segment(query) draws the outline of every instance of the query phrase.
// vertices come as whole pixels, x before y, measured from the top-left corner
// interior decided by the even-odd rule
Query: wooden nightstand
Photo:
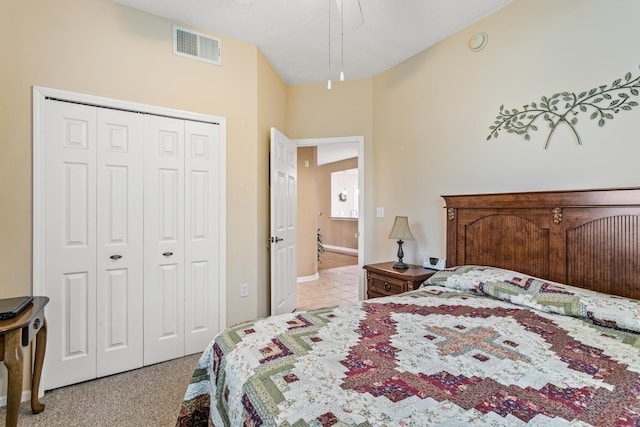
[[[437,272],[437,270],[428,269],[418,265],[409,265],[409,268],[402,270],[392,268],[396,261],[374,264],[370,264],[363,267],[366,271],[367,283],[367,298],[373,298],[397,294],[416,289],[428,278]]]

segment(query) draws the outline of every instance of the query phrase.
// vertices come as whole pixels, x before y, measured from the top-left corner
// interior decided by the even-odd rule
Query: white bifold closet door
[[[219,310],[219,297],[221,284],[218,278],[221,269],[220,238],[218,228],[221,221],[220,214],[220,197],[216,189],[220,188],[220,172],[216,166],[220,162],[212,158],[222,140],[220,126],[201,122],[185,121],[185,293],[185,341],[184,354],[192,354],[202,352],[215,335],[220,331]]]
[[[219,129],[209,124],[148,115],[145,121],[145,207],[144,224],[145,246],[145,342],[144,363],[149,364],[202,351],[218,329],[217,312],[211,304],[217,301],[218,287],[214,286],[219,268],[218,238],[215,225],[219,222],[219,199],[212,196],[212,189],[218,188],[217,175],[212,168],[212,144],[219,143]]]
[[[184,219],[185,192],[184,187],[184,124],[182,120],[159,117],[149,117],[145,124],[147,139],[145,154],[145,212],[144,216],[145,252],[145,305],[148,309],[144,313],[146,327],[145,344],[145,363],[152,363],[164,360],[164,354],[174,358],[184,354],[184,258],[185,254]]]
[[[212,169],[216,163],[213,146],[220,143],[220,131],[217,125],[57,101],[46,100],[45,189],[45,266],[48,326],[48,345],[44,371],[44,386],[50,389],[202,351],[219,329],[217,311],[218,303],[219,239],[218,225],[219,199],[214,192],[218,187],[218,175]]]
[[[53,388],[142,366],[143,346],[142,300],[143,292],[142,186],[143,124],[141,115],[48,100],[46,114],[46,220],[46,291],[51,300],[47,308],[48,324],[48,338],[45,377],[47,386]]]

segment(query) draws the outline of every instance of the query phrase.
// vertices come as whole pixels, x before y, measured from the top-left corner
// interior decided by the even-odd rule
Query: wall
[[[313,277],[318,272],[317,263],[318,198],[317,175],[317,147],[299,147],[297,151],[297,243],[297,278]]]
[[[370,189],[370,195],[374,191],[372,186],[373,176],[372,168],[373,150],[373,94],[372,79],[362,79],[340,82],[333,82],[333,90],[327,90],[325,82],[323,83],[287,86],[287,111],[286,115],[288,136],[295,139],[358,136],[364,136],[364,150],[365,188]],[[364,199],[366,212],[374,212],[373,198],[360,194]],[[318,226],[327,229],[321,222],[330,211],[328,207],[321,209],[323,213],[318,219]],[[365,236],[372,233],[366,229],[371,220],[364,224],[365,230]],[[356,230],[350,234],[355,235]]]
[[[0,233],[4,238],[0,250],[0,298],[31,294],[31,226],[32,86],[36,85],[147,104],[227,117],[227,299],[227,324],[233,324],[265,313],[264,304],[259,307],[258,298],[266,299],[268,278],[265,221],[268,217],[267,185],[268,125],[284,126],[285,87],[281,80],[264,59],[256,46],[222,37],[222,67],[172,55],[172,21],[125,7],[109,0],[60,0],[53,2],[4,2],[0,21],[2,60],[0,64],[0,126],[3,136],[0,147]],[[240,300],[238,287],[242,282],[250,285],[250,298]]]
[[[415,241],[404,243],[405,261],[418,263],[424,255],[444,256],[445,218],[441,194],[483,192],[640,186],[636,163],[640,157],[639,130],[638,110],[623,112],[601,128],[582,115],[579,127],[584,145],[578,147],[566,128],[556,133],[548,151],[542,148],[546,134],[539,130],[528,143],[515,135],[502,134],[498,140],[484,141],[501,104],[514,108],[561,91],[578,92],[611,82],[630,71],[637,76],[639,63],[630,52],[636,52],[640,29],[635,21],[640,12],[637,0],[618,0],[614,3],[597,0],[520,0],[372,79],[336,82],[330,92],[323,83],[285,87],[254,46],[223,37],[223,67],[219,67],[171,55],[171,21],[124,7],[108,0],[59,0],[55,2],[5,2],[0,19],[2,60],[0,64],[0,128],[3,132],[0,160],[0,229],[4,242],[0,250],[0,298],[31,293],[31,86],[37,85],[227,117],[228,129],[227,152],[227,234],[228,324],[266,314],[268,293],[267,200],[267,128],[275,124],[292,138],[306,138],[363,135],[365,142],[365,196],[367,248],[365,263],[393,259],[398,246],[387,237],[395,215],[408,215]],[[489,33],[488,47],[477,53],[468,50],[468,39],[480,30]],[[239,299],[238,284],[250,284],[250,299]],[[385,207],[385,218],[376,218],[375,207]]]
[[[331,198],[337,198],[337,194],[331,192],[331,173],[334,172],[358,167],[357,158],[351,158],[318,166],[318,179],[317,183],[318,205],[321,214],[318,218],[318,225],[323,236],[323,241],[325,245],[335,246],[343,248],[358,249],[358,241],[355,236],[358,230],[358,220],[335,220],[331,219]]]
[[[376,218],[371,210],[373,236],[366,262],[391,260],[396,250],[396,243],[386,238],[395,215],[408,215],[411,229],[416,240],[404,243],[405,261],[419,263],[425,255],[445,257],[445,222],[442,194],[483,193],[511,191],[577,189],[640,186],[638,134],[640,130],[640,108],[621,112],[601,128],[583,112],[577,126],[584,144],[579,147],[566,126],[557,130],[547,151],[543,147],[548,131],[544,122],[537,123],[540,130],[531,134],[532,140],[525,142],[520,135],[502,133],[498,139],[485,141],[500,107],[516,108],[562,91],[578,93],[613,81],[629,72],[638,77],[638,58],[630,53],[636,52],[640,29],[636,22],[640,12],[640,1],[623,0],[612,3],[599,0],[518,0],[494,14],[374,78],[373,121],[374,146],[372,163],[374,191],[368,194],[375,206],[385,207],[385,218]],[[488,32],[489,40],[485,50],[474,52],[468,48],[468,40],[479,31]]]
[[[264,317],[270,315],[270,244],[268,240],[270,236],[270,197],[269,174],[270,128],[275,127],[282,131],[286,126],[285,116],[286,112],[286,86],[278,74],[260,51],[258,51],[258,140],[256,164],[258,185],[257,190],[257,210],[255,218],[257,222],[257,280],[255,298],[257,306],[257,317]],[[248,319],[244,313],[244,320]]]

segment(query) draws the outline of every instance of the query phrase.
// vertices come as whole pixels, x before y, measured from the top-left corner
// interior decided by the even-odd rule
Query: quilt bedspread
[[[371,300],[325,309],[277,316],[237,325],[218,335],[201,357],[185,396],[177,426],[203,425],[339,426],[516,425],[573,426],[640,425],[640,334],[618,328],[609,328],[571,316],[541,311],[467,291],[435,285],[401,295]]]

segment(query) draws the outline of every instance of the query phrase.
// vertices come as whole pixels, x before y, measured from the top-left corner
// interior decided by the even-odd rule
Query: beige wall
[[[373,79],[362,79],[340,82],[334,82],[332,90],[327,90],[326,83],[287,86],[287,111],[286,115],[288,136],[295,139],[306,138],[322,138],[352,136],[362,136],[364,140],[364,183],[365,189],[369,189],[368,193],[363,195],[365,209],[370,216],[375,210],[372,200],[367,194],[373,194],[373,174],[372,165],[374,140],[373,135]],[[372,235],[371,227],[372,221],[367,221],[364,225],[364,235]],[[329,213],[330,209],[325,210]]]
[[[557,130],[547,151],[543,147],[547,134],[545,122],[538,122],[539,129],[527,143],[517,135],[503,133],[497,140],[485,141],[500,106],[517,108],[546,96],[565,91],[578,93],[613,81],[629,72],[638,75],[637,41],[640,37],[640,27],[636,22],[640,12],[640,2],[633,0],[616,1],[615,6],[600,0],[518,0],[505,8],[374,78],[374,111],[373,190],[368,195],[376,206],[385,207],[385,218],[373,218],[373,235],[367,262],[391,260],[397,245],[387,237],[395,215],[407,214],[415,241],[404,243],[405,262],[420,262],[425,255],[445,257],[445,218],[441,194],[640,186],[639,159],[640,108],[621,113],[601,128],[584,113],[579,116],[578,128],[584,145],[579,146],[565,127]],[[468,40],[479,31],[487,32],[490,41],[484,50],[475,53],[468,48]]]
[[[270,234],[270,206],[269,167],[270,133],[271,127],[275,127],[282,131],[286,128],[285,116],[286,112],[286,86],[274,69],[261,52],[258,52],[258,120],[257,177],[258,184],[257,193],[257,259],[257,317],[264,317],[270,315],[270,245],[268,241]],[[241,267],[249,264],[236,264],[235,268]],[[232,171],[229,179],[234,179],[235,175]]]
[[[0,230],[4,239],[0,252],[0,298],[31,292],[31,86],[36,85],[227,117],[227,320],[229,324],[268,313],[268,225],[267,128],[276,125],[292,138],[305,138],[364,135],[365,145],[365,208],[368,220],[363,226],[367,242],[365,263],[393,259],[398,246],[387,237],[395,215],[408,215],[415,241],[404,243],[405,261],[418,263],[424,255],[444,256],[445,219],[441,194],[457,193],[640,186],[637,161],[640,156],[638,109],[621,113],[601,128],[581,115],[579,127],[583,143],[579,148],[566,129],[557,131],[548,151],[543,149],[545,131],[534,132],[529,142],[508,133],[489,143],[485,140],[500,105],[517,107],[561,91],[578,92],[611,82],[630,71],[638,75],[637,44],[640,28],[635,21],[640,14],[640,3],[635,0],[617,0],[614,7],[602,0],[520,0],[374,78],[336,83],[330,92],[323,83],[286,87],[255,46],[223,37],[223,67],[219,67],[171,55],[171,21],[124,7],[109,0],[59,0],[55,2],[4,2],[0,22],[3,58],[0,62],[0,128],[3,133],[0,148]],[[468,39],[480,30],[489,33],[489,44],[477,54],[468,49]],[[240,283],[249,283],[251,297],[239,299]],[[385,207],[385,218],[376,218],[375,207]]]
[[[54,2],[4,2],[0,20],[3,59],[0,63],[0,126],[3,136],[0,142],[0,234],[4,237],[0,250],[0,298],[31,293],[31,269],[32,243],[31,226],[32,86],[36,85],[141,103],[227,117],[227,323],[231,324],[265,314],[268,291],[268,250],[266,246],[268,211],[268,126],[284,126],[286,92],[283,82],[254,45],[222,37],[222,67],[172,55],[172,21],[125,7],[109,0],[59,0]],[[239,298],[240,283],[249,283],[250,298]]]
[[[358,230],[358,220],[335,220],[331,219],[331,199],[338,196],[331,193],[331,173],[337,171],[356,168],[358,167],[358,158],[351,158],[318,166],[317,194],[319,211],[321,214],[318,218],[318,226],[321,230],[324,244],[343,248],[358,249],[358,240],[355,236]]]
[[[317,243],[318,211],[317,162],[317,149],[314,145],[310,147],[299,147],[297,151],[297,262],[297,278],[314,276],[317,272]]]
[[[287,98],[286,115],[288,136],[295,139],[352,136],[364,136],[366,145],[372,141],[372,112],[373,104],[372,79],[362,79],[334,83],[332,90],[327,90],[326,83],[287,86]]]

